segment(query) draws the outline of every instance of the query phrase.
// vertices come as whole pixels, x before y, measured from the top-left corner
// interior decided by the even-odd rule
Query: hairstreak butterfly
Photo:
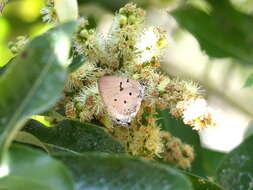
[[[144,87],[140,82],[125,77],[111,76],[104,76],[99,79],[98,82],[99,91],[102,98],[105,106],[109,114],[113,120],[117,123],[125,126],[129,126],[132,120],[136,115],[140,107],[144,94]]]

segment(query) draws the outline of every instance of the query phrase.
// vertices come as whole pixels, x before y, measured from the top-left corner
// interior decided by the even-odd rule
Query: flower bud
[[[121,15],[119,21],[121,26],[128,24],[127,23],[127,17],[123,15]]]
[[[136,16],[132,15],[130,15],[128,19],[129,24],[135,24],[136,22]]]
[[[84,29],[80,31],[79,35],[82,37],[87,39],[89,36],[89,34],[87,30],[85,29]]]

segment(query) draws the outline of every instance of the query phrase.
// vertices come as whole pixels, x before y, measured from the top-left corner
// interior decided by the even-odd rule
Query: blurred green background
[[[37,35],[45,30],[49,26],[42,22],[40,15],[40,9],[44,6],[45,0],[17,0],[15,1],[10,1],[4,9],[3,14],[0,18],[0,66],[5,64],[12,56],[11,52],[9,51],[7,46],[9,41],[15,41],[15,38],[20,35],[28,36],[32,36]]]
[[[247,78],[253,71],[253,64],[245,64],[241,61],[228,56],[216,58],[211,57],[208,51],[201,49],[199,41],[188,31],[189,27],[198,26],[200,31],[203,31],[210,26],[208,22],[199,23],[188,15],[183,15],[180,24],[169,12],[189,4],[193,7],[201,10],[210,16],[211,21],[217,19],[222,22],[225,19],[224,23],[232,27],[224,33],[217,28],[218,34],[212,32],[207,38],[215,41],[217,36],[227,35],[228,34],[236,39],[238,36],[233,27],[237,25],[247,32],[253,25],[253,19],[251,20],[253,8],[253,0],[191,0],[186,1],[182,0],[134,0],[133,2],[147,10],[147,14],[146,25],[152,25],[161,26],[167,31],[170,43],[163,59],[163,68],[172,76],[179,76],[183,79],[189,79],[200,82],[204,89],[210,106],[217,111],[218,124],[218,128],[207,129],[201,132],[203,143],[207,146],[224,151],[228,151],[240,143],[244,137],[244,133],[253,116],[253,91],[252,87],[244,88],[243,86]],[[17,36],[22,35],[32,37],[41,33],[48,29],[51,25],[42,22],[40,11],[45,4],[47,0],[10,0],[10,3],[6,6],[0,19],[0,66],[5,64],[13,56],[8,49],[8,42],[15,41]],[[81,16],[87,16],[90,22],[96,26],[101,33],[106,34],[111,24],[114,12],[128,2],[127,0],[79,0],[79,10]],[[228,47],[232,44],[233,38],[231,42],[226,42],[220,46]],[[181,25],[183,21],[190,24],[183,28]],[[209,2],[216,2],[216,6],[211,7]],[[224,15],[218,16],[213,14],[212,12],[221,13]],[[243,45],[237,49],[242,50],[246,49]],[[241,51],[239,56],[243,57],[243,51]],[[229,2],[232,7],[226,7]],[[229,17],[234,15],[240,15],[237,17]],[[239,44],[241,39],[238,38]],[[246,14],[247,19],[244,18]],[[237,20],[232,18],[239,18]],[[217,50],[218,54],[220,49]]]

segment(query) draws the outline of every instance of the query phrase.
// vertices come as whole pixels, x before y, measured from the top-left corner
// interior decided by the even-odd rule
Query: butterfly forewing
[[[143,87],[139,82],[124,77],[110,76],[107,76],[100,78],[98,82],[99,86],[99,90],[103,100],[108,112],[112,118],[113,119],[119,123],[123,124],[128,123],[133,119],[138,111],[142,101],[144,88]]]

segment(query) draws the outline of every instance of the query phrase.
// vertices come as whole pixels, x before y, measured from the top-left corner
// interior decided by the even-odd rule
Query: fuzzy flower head
[[[164,145],[164,150],[162,154],[161,155],[164,160],[175,164],[180,167],[184,169],[186,169],[191,167],[191,163],[194,159],[194,151],[192,147],[187,144],[183,143],[179,138],[172,136],[169,132],[165,131],[163,131],[162,134],[161,134]]]
[[[79,115],[81,121],[89,121],[94,117],[98,116],[102,111],[102,102],[98,92],[98,87],[95,83],[94,85],[86,87],[80,92],[78,96],[76,96],[74,100],[76,109],[77,109],[80,114]]]
[[[185,124],[192,126],[196,131],[206,127],[215,125],[212,113],[199,91],[199,86],[195,83],[172,78],[162,71],[160,67],[162,52],[166,47],[168,43],[165,31],[158,27],[148,27],[144,25],[144,20],[145,12],[131,3],[129,3],[119,10],[116,14],[108,34],[104,36],[98,33],[95,28],[91,28],[86,18],[79,18],[79,26],[73,38],[73,56],[84,56],[86,60],[81,67],[69,75],[65,88],[65,97],[63,101],[65,104],[65,113],[67,117],[78,119],[81,121],[91,121],[95,119],[102,124],[110,134],[118,139],[125,147],[126,152],[133,155],[140,155],[146,158],[151,159],[162,158],[167,161],[175,163],[183,168],[189,168],[194,156],[193,149],[178,139],[161,130],[156,121],[157,117],[156,110],[170,108],[172,115],[183,120]],[[129,127],[122,126],[113,120],[113,114],[108,112],[98,89],[98,80],[104,76],[124,77],[144,84],[144,95],[141,99],[141,107],[133,114],[136,114]]]
[[[171,113],[174,115],[181,115],[182,118],[185,124],[192,126],[194,130],[200,130],[207,127],[211,126],[215,126],[216,124],[214,117],[211,117],[214,115],[213,110],[209,107],[208,107],[205,99],[201,98],[191,98],[186,100],[178,102],[178,103]]]
[[[149,61],[151,61],[153,57],[155,57],[160,56],[161,52],[161,48],[164,48],[167,44],[167,39],[165,35],[165,32],[160,29],[161,28],[155,27],[149,27],[149,28],[145,30],[138,41],[136,45],[137,49],[137,52],[139,52],[138,61],[139,63],[143,63]]]
[[[56,23],[58,20],[56,13],[56,11],[54,7],[54,3],[53,0],[48,0],[48,1],[45,7],[40,10],[40,14],[41,12],[43,22],[52,23]]]

